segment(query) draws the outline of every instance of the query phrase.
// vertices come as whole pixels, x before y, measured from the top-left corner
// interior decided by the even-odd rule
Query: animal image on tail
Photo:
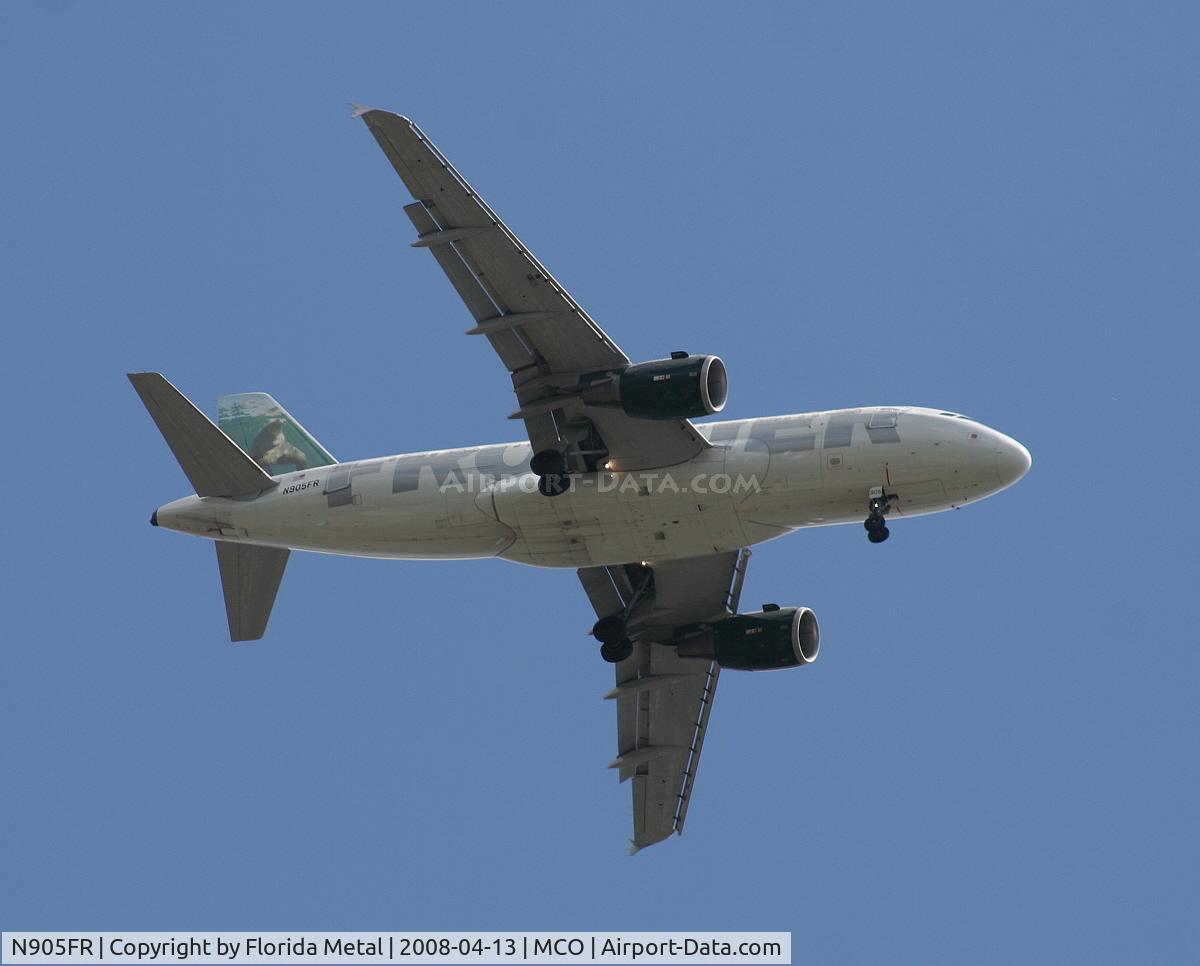
[[[331,465],[337,462],[273,397],[264,392],[227,394],[218,399],[218,426],[269,474],[273,475]]]

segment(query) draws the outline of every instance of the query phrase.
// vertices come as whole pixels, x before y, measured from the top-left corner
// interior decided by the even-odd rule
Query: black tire
[[[570,486],[570,479],[567,475],[550,474],[539,477],[538,486],[539,492],[545,497],[555,497],[566,493]]]
[[[534,454],[529,462],[532,473],[541,476],[564,475],[567,470],[565,455],[557,449],[545,449]]]
[[[598,641],[602,643],[618,643],[627,636],[627,623],[621,614],[614,614],[599,619],[592,628],[591,634]]]
[[[881,543],[887,540],[890,535],[889,529],[885,526],[868,531],[868,538],[870,542],[874,544]]]
[[[628,638],[623,638],[618,641],[603,643],[600,649],[601,657],[608,663],[616,664],[630,657],[633,651],[633,642]]]

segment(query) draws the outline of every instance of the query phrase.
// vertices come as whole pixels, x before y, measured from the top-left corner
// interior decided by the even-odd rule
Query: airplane
[[[676,351],[662,359],[632,363],[411,120],[385,111],[359,107],[353,116],[362,118],[414,200],[402,208],[417,232],[412,246],[429,250],[474,319],[467,333],[488,342],[510,375],[527,440],[340,462],[265,392],[221,396],[216,425],[158,372],[131,373],[129,378],[196,492],[156,509],[151,525],[214,540],[232,641],[262,638],[291,550],[419,560],[493,557],[539,567],[574,568],[597,616],[591,630],[604,660],[614,664],[618,754],[609,766],[633,786],[633,852],[683,831],[720,671],[800,668],[816,660],[821,642],[818,621],[809,607],[768,604],[753,613],[738,611],[751,546],[808,527],[861,523],[875,545],[890,537],[888,522],[958,508],[1015,484],[1032,465],[1028,450],[1012,438],[957,412],[912,406],[880,406],[702,423],[692,420],[722,412],[730,379],[719,356]]]

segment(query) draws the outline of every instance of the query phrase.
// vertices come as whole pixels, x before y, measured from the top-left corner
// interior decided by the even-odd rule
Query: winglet
[[[373,122],[367,119],[365,115],[376,115],[393,118],[405,124],[415,128],[411,119],[406,116],[382,109],[370,107],[352,102],[353,113],[351,118],[363,118],[366,123],[374,127],[378,125],[378,118]],[[418,136],[424,139],[423,135],[417,130]]]

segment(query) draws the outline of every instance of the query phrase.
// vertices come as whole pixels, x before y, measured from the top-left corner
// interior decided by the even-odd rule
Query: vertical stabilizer
[[[337,460],[272,397],[266,393],[254,392],[221,396],[218,401],[218,426],[232,439],[268,474],[274,475],[335,464]]]

